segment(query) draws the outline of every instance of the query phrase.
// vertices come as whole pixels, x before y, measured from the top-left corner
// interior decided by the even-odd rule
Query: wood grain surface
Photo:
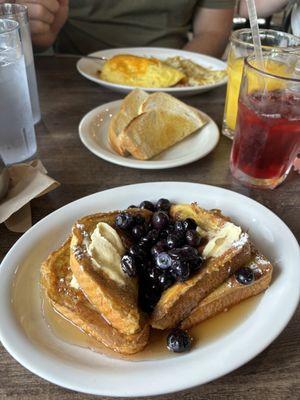
[[[36,129],[38,144],[38,157],[42,160],[50,175],[62,184],[59,188],[48,194],[32,201],[33,222],[35,223],[54,210],[72,201],[95,192],[127,184],[156,181],[185,181],[209,184],[227,188],[253,198],[273,211],[286,223],[299,241],[300,235],[300,176],[292,171],[286,182],[274,191],[253,190],[243,187],[232,178],[228,165],[231,141],[223,136],[214,151],[203,159],[183,167],[166,170],[157,170],[153,171],[129,169],[106,162],[93,155],[81,144],[78,134],[78,125],[81,118],[91,109],[101,104],[118,99],[122,96],[86,80],[77,73],[74,59],[56,58],[41,56],[36,59],[42,116],[42,120]],[[163,400],[192,399],[218,400],[233,399],[258,400],[300,399],[300,348],[299,343],[300,321],[299,307],[296,314],[283,332],[267,349],[254,359],[239,369],[211,383],[182,392],[158,397]],[[97,397],[69,391],[47,382],[29,372],[14,360],[0,344],[0,399],[73,399],[92,399]],[[206,112],[221,126],[224,106],[225,87],[207,93],[184,99],[189,104]],[[0,227],[0,261],[21,235],[7,231],[3,223]]]

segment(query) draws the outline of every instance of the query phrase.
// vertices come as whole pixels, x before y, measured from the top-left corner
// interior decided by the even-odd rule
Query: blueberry
[[[174,282],[174,280],[171,274],[165,273],[163,273],[158,276],[157,280],[160,286],[162,291],[163,291],[169,288]]]
[[[132,237],[135,239],[139,239],[144,235],[145,231],[145,227],[142,225],[137,225],[133,227],[131,231]]]
[[[184,225],[182,221],[176,221],[174,224],[174,231],[176,232],[180,232],[184,233],[185,231],[186,230]]]
[[[140,258],[138,259],[142,260],[146,259],[147,256],[145,251],[139,246],[138,245],[134,245],[129,248],[129,254],[133,256],[133,257]]]
[[[201,256],[199,255],[200,256],[196,256],[193,260],[192,258],[189,262],[190,270],[191,268],[192,272],[194,272],[198,271],[201,267],[203,263],[203,260]]]
[[[135,205],[131,205],[126,208],[130,209],[133,208],[139,208]]]
[[[174,328],[170,333],[167,338],[167,348],[171,351],[176,352],[174,353],[179,353],[187,351],[191,349],[191,338],[188,334],[188,333],[178,328]]]
[[[145,246],[150,247],[156,243],[159,237],[159,233],[157,230],[153,229],[149,231],[146,236],[145,236],[140,239],[140,244]]]
[[[117,215],[115,219],[115,223],[118,228],[125,229],[125,230],[130,228],[132,225],[134,220],[132,215],[128,213],[124,212]]]
[[[124,254],[121,260],[121,267],[124,273],[125,273],[129,276],[132,277],[136,276],[137,272],[137,268],[135,260],[133,256],[132,255]]]
[[[177,232],[178,233],[173,232],[175,233],[170,233],[167,237],[167,243],[169,248],[172,249],[181,246],[184,242],[184,238],[181,233]]]
[[[166,240],[163,239],[163,240],[157,242],[151,249],[151,254],[155,257],[160,253],[165,251],[167,248],[167,244]]]
[[[134,216],[134,220],[137,225],[143,225],[145,223],[145,219],[141,214],[137,214]]]
[[[243,267],[241,268],[235,272],[235,276],[237,281],[242,284],[245,285],[251,284],[254,280],[254,274],[252,270],[248,267]]]
[[[189,260],[194,258],[198,256],[199,254],[197,249],[189,245],[186,245],[181,248],[182,256]]]
[[[172,275],[176,280],[177,281],[182,282],[187,280],[189,278],[190,274],[190,269],[188,263],[180,260],[174,260],[172,261],[171,270]]]
[[[161,291],[159,286],[154,283],[150,285],[146,285],[142,287],[140,285],[139,296],[139,305],[142,310],[148,313],[152,312],[155,306],[159,300],[161,295]]]
[[[163,269],[167,269],[171,267],[172,260],[170,256],[165,252],[162,252],[157,255],[155,260],[156,262],[157,267]]]
[[[162,198],[158,200],[156,204],[156,209],[159,210],[165,211],[168,212],[171,206],[171,204],[169,200],[167,199]]]
[[[190,218],[188,218],[183,221],[183,224],[185,228],[185,230],[190,230],[188,229],[196,230],[197,226],[197,224],[194,219]]]
[[[159,212],[155,212],[152,217],[152,224],[153,228],[160,230],[164,229],[165,228],[169,225],[169,217],[166,213],[162,211],[157,211]]]
[[[149,201],[145,200],[146,201],[141,202],[140,207],[142,209],[146,209],[154,212],[155,211],[155,207],[153,203]]]
[[[194,230],[190,229],[186,231],[186,240],[188,244],[189,245],[194,247],[198,247],[200,245],[201,239],[200,235],[198,234],[196,230]]]

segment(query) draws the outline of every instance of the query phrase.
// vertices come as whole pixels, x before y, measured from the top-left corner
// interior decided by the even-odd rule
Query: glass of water
[[[12,0],[8,3],[0,4],[0,18],[11,19],[15,20],[19,23],[19,27],[21,40],[25,62],[28,83],[31,103],[33,118],[35,124],[40,121],[41,117],[39,101],[37,83],[33,55],[32,45],[28,18],[28,14],[27,7],[23,5],[19,4],[10,4],[16,2]]]
[[[0,154],[5,164],[11,164],[25,160],[31,157],[36,151],[36,141],[27,78],[23,52],[19,32],[19,23],[10,19],[0,19]]]

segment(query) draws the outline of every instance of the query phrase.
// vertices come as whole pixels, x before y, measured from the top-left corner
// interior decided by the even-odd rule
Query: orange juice
[[[231,53],[228,58],[228,65],[227,69],[228,73],[228,80],[225,106],[224,121],[225,125],[229,130],[233,131],[235,130],[238,108],[238,102],[240,87],[244,64],[244,58],[239,58],[235,59],[233,54]],[[256,77],[250,78],[249,85],[251,84],[252,90],[264,89],[262,85],[269,90],[273,90],[280,89],[280,82],[269,79],[263,81],[258,81]],[[267,72],[284,76],[289,76],[288,70],[287,70],[285,65],[275,61],[269,60],[267,64],[264,65]]]

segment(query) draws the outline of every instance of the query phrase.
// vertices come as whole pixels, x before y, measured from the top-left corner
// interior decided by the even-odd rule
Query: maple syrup
[[[35,343],[48,345],[47,339],[41,334],[37,335],[36,332],[42,332],[46,329],[45,322],[52,333],[60,340],[69,344],[86,348],[113,358],[121,358],[127,360],[138,361],[153,360],[179,356],[167,350],[166,345],[167,331],[152,330],[149,342],[144,350],[136,354],[128,356],[121,355],[109,349],[82,331],[55,311],[46,298],[45,300],[39,285],[39,267],[36,263],[35,255],[33,254],[16,271],[12,287],[12,297],[11,301],[18,320],[26,333]],[[247,318],[256,307],[262,295],[258,295],[242,302],[229,310],[207,320],[189,330],[190,333],[193,338],[193,349],[203,346],[208,343],[216,340],[234,329]]]

